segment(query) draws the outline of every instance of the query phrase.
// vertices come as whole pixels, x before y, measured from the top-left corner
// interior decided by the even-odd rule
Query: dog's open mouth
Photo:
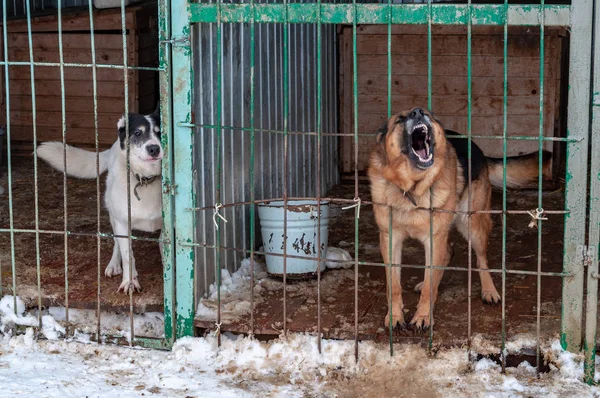
[[[433,150],[431,140],[431,134],[427,125],[422,123],[420,123],[414,126],[411,136],[411,150],[417,163],[420,168],[425,168],[431,166],[433,162]]]

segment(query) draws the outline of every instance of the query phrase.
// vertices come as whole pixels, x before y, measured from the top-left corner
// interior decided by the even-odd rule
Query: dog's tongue
[[[415,152],[423,159],[425,159],[427,156],[427,151],[424,147],[423,149],[419,149]]]

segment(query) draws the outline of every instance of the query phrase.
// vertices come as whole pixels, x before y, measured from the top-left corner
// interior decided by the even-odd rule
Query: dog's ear
[[[125,115],[122,115],[117,124],[118,130],[118,135],[120,142],[121,149],[124,149],[127,137],[126,130],[126,122]]]
[[[117,124],[118,130],[118,131],[120,135],[125,133],[126,124],[125,115],[122,115]]]
[[[155,109],[149,116],[154,120],[157,125],[160,124],[160,101],[158,101]]]
[[[388,131],[388,125],[387,121],[377,130],[376,135],[376,141],[379,145],[386,135]]]
[[[155,109],[152,114],[148,116],[153,120],[154,126],[154,133],[159,134],[160,134],[160,102],[159,100]]]

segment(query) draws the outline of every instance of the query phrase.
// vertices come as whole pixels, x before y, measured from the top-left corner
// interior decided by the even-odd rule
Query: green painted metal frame
[[[589,120],[589,96],[591,65],[591,41],[593,6],[593,0],[580,0],[573,3],[571,11],[570,32],[570,46],[568,104],[567,137],[577,137],[576,141],[567,141],[567,162],[565,208],[571,210],[565,216],[563,271],[570,274],[570,278],[563,278],[562,301],[561,344],[563,348],[576,353],[581,349],[582,333],[583,294],[584,270],[581,251],[585,243],[585,232],[588,144]]]
[[[600,24],[595,23],[594,30],[593,64],[596,71],[593,75],[592,98],[592,118],[590,135],[591,141],[590,152],[591,156],[590,175],[588,244],[584,256],[587,267],[587,276],[586,315],[585,332],[583,346],[585,356],[584,369],[585,382],[593,385],[595,377],[595,367],[597,340],[598,281],[600,238],[600,158],[598,154],[600,150],[600,75],[597,71],[600,64]],[[595,21],[600,21],[600,8],[597,4],[595,11]]]
[[[230,4],[214,3],[208,4],[194,3],[190,5],[191,17],[190,23],[214,23],[218,21],[226,23],[232,22],[247,23],[253,20],[260,23],[312,23],[347,24],[429,24],[429,5],[425,4],[335,4],[303,3],[271,4]],[[431,4],[431,24],[452,24],[467,25],[469,21],[469,7],[471,7],[471,24],[476,25],[503,25],[505,21],[505,10],[503,5]],[[538,16],[543,8],[547,25],[564,26],[569,24],[569,6],[555,5],[546,6],[532,5],[511,5],[508,9],[508,25],[529,25],[534,26],[539,24]]]
[[[175,247],[174,243],[175,235],[175,223],[173,164],[174,159],[173,146],[173,132],[172,121],[173,107],[171,91],[171,71],[169,66],[172,65],[170,48],[168,40],[171,36],[170,24],[170,0],[159,0],[158,5],[159,37],[159,66],[160,100],[162,131],[161,139],[164,152],[164,160],[162,164],[162,173],[163,195],[162,199],[163,211],[162,245],[164,293],[164,327],[165,341],[159,342],[159,346],[170,349],[175,339],[175,301]],[[156,341],[147,339],[144,345],[149,346],[155,345]]]
[[[171,48],[171,99],[173,106],[172,118],[173,154],[173,167],[174,173],[173,184],[176,231],[175,240],[176,285],[175,289],[176,307],[175,337],[192,336],[194,333],[193,320],[195,315],[194,290],[194,248],[188,245],[194,241],[195,225],[195,213],[189,210],[195,206],[195,197],[193,179],[193,167],[194,129],[190,126],[193,122],[192,114],[193,98],[193,77],[191,41],[191,21],[190,4],[186,1],[172,1],[170,13],[171,36],[168,42]]]

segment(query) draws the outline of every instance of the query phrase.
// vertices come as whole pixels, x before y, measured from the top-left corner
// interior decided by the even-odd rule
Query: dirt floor
[[[76,308],[97,308],[98,266],[100,270],[101,305],[104,310],[128,311],[129,297],[116,291],[121,278],[109,279],[102,274],[112,252],[112,238],[102,238],[100,262],[97,255],[96,181],[69,178],[67,182],[68,198],[68,266],[69,306]],[[325,271],[322,276],[321,291],[321,326],[326,338],[354,338],[354,269]],[[467,271],[446,271],[435,310],[434,340],[446,344],[460,344],[466,341],[468,325]],[[387,310],[384,268],[372,266],[359,266],[358,299],[359,338],[385,341],[390,337],[383,325],[383,319]],[[509,337],[524,333],[536,333],[536,275],[509,275],[506,279],[506,330]],[[40,233],[41,290],[44,305],[65,305],[65,235]],[[133,248],[144,293],[134,295],[135,312],[161,311],[163,299],[162,270],[157,242],[133,241]],[[528,227],[531,218],[526,215],[507,215],[507,270],[537,270],[537,229]],[[63,187],[62,176],[40,161],[39,168],[39,229],[60,232],[64,230]],[[291,331],[316,332],[317,322],[316,280],[301,282],[292,282],[287,285],[286,328]],[[13,167],[13,207],[14,229],[35,229],[34,204],[33,159],[15,157]],[[37,302],[37,282],[35,233],[18,231],[14,236],[17,293],[31,306]],[[268,278],[260,297],[256,298],[254,333],[269,335],[278,334],[283,328],[283,285],[279,280]],[[493,341],[501,337],[501,306],[484,305],[480,299],[479,276],[472,272],[471,331]],[[544,338],[560,332],[561,277],[543,277],[541,287],[541,330]],[[542,271],[560,272],[562,267],[563,215],[550,215],[542,230]],[[354,225],[353,210],[342,210],[340,205],[331,205],[329,245],[342,248],[354,256]],[[382,262],[371,206],[364,205],[361,209],[359,228],[359,261]],[[2,294],[11,294],[13,283],[10,234],[3,230],[0,234],[0,253]],[[406,316],[410,320],[419,297],[412,289],[422,278],[423,270],[403,269],[402,273]],[[502,228],[500,215],[493,215],[494,224],[488,256],[491,268],[501,269]],[[537,207],[537,191],[509,191],[508,209],[530,210]],[[452,238],[455,254],[450,266],[467,268],[467,242],[454,231]],[[418,243],[412,241],[405,243],[403,261],[409,264],[424,264],[424,252]],[[220,331],[248,332],[250,324],[250,315],[226,318]],[[562,210],[564,191],[544,191],[543,206],[546,210]],[[409,330],[396,330],[393,335],[396,341],[424,342],[429,335]],[[343,183],[334,188],[329,197],[354,198],[354,183]],[[5,193],[0,201],[0,229],[7,229],[10,225],[8,197]],[[111,233],[106,210],[102,209],[100,218],[101,232]],[[200,317],[195,324],[202,329],[214,329],[214,320]],[[366,180],[359,185],[360,198],[371,200]],[[502,209],[501,192],[494,192],[493,209]],[[6,168],[0,170],[0,186],[7,188],[7,175]],[[501,275],[493,274],[496,286],[501,292]],[[473,254],[473,268],[477,264]]]
[[[355,284],[354,269],[324,271],[321,284],[321,325],[325,338],[354,338]],[[435,309],[434,342],[446,345],[461,344],[467,340],[468,322],[468,273],[463,271],[446,271],[440,287],[439,297]],[[358,339],[389,341],[389,330],[383,327],[383,320],[387,311],[384,268],[375,266],[359,266],[358,299]],[[506,279],[506,330],[508,338],[536,332],[537,275],[509,275]],[[507,215],[506,269],[535,271],[537,267],[537,228],[529,228],[530,215]],[[317,282],[312,280],[304,282],[289,282],[287,288],[286,313],[286,328],[291,331],[317,332]],[[255,297],[256,304],[254,333],[267,335],[278,334],[283,328],[283,286],[280,281],[270,278],[267,282],[261,280],[260,297]],[[501,305],[486,305],[480,299],[480,283],[478,273],[472,272],[471,333],[492,341],[501,339],[502,312]],[[541,337],[550,337],[559,333],[561,308],[561,277],[541,277]],[[564,215],[550,215],[542,227],[542,271],[547,272],[560,272],[562,267]],[[353,257],[355,229],[353,210],[342,210],[340,205],[332,205],[330,210],[329,245],[346,249]],[[382,262],[378,242],[378,232],[375,225],[371,206],[362,206],[359,227],[359,262]],[[405,318],[409,321],[415,311],[419,296],[412,288],[423,279],[423,270],[406,268],[402,270],[402,283],[404,292]],[[490,240],[488,256],[490,267],[500,269],[502,262],[502,231],[500,215],[493,215],[494,227]],[[509,191],[506,206],[511,210],[531,210],[537,208],[537,190],[531,191]],[[221,331],[249,332],[251,316],[236,317],[223,306]],[[467,268],[467,242],[455,230],[451,236],[455,254],[449,266]],[[403,262],[407,264],[424,264],[423,247],[415,241],[409,241],[404,244]],[[410,330],[394,330],[394,341],[422,343],[427,341],[429,333]],[[544,191],[543,206],[545,210],[562,210],[564,191]],[[348,199],[354,197],[354,183],[339,184],[328,196]],[[209,317],[198,317],[196,323],[199,328],[214,329],[214,320]],[[360,198],[370,200],[369,188],[366,181],[359,184]],[[502,209],[502,193],[498,191],[493,194],[493,209]],[[492,274],[497,288],[501,294],[501,274]],[[472,267],[476,268],[476,260],[473,252]],[[209,307],[216,304],[204,300]]]
[[[95,309],[98,301],[98,267],[100,267],[100,293],[102,309],[108,311],[129,311],[129,295],[116,291],[121,281],[120,275],[111,279],[104,276],[104,270],[112,254],[113,240],[110,236],[101,238],[100,262],[98,258],[96,231],[98,227],[96,180],[67,179],[67,229],[72,234],[67,237],[68,293],[69,308]],[[43,306],[65,306],[65,256],[63,176],[41,161],[38,165],[39,229],[58,233],[39,233],[41,294]],[[162,269],[157,242],[133,240],[133,249],[143,293],[133,295],[134,312],[162,311],[163,305]],[[12,174],[12,204],[14,229],[35,230],[35,199],[33,158],[15,157],[13,161]],[[38,292],[36,258],[36,237],[34,232],[16,232],[14,236],[14,264],[16,280],[16,293],[29,305],[37,305]],[[13,280],[10,232],[4,231],[10,227],[7,168],[6,163],[0,171],[0,184],[7,192],[0,197],[0,267],[1,285],[0,294],[12,294]],[[100,232],[112,234],[106,209],[101,208]],[[135,230],[134,236],[158,238],[158,234],[144,234]],[[100,189],[104,190],[104,175]]]

